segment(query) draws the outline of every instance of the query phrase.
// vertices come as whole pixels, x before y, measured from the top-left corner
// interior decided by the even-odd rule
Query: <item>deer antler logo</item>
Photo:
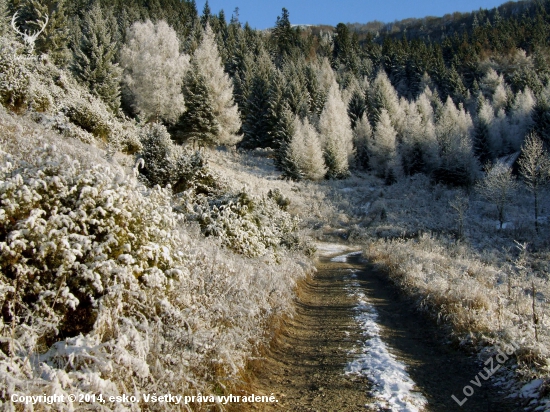
[[[34,44],[39,35],[44,31],[46,26],[49,21],[49,17],[46,13],[45,17],[45,21],[42,23],[38,21],[36,22],[41,28],[37,31],[31,34],[27,31],[22,32],[17,28],[16,24],[16,20],[18,15],[18,10],[13,16],[11,24],[16,33],[22,36],[24,41],[29,47],[31,54],[34,49]]]

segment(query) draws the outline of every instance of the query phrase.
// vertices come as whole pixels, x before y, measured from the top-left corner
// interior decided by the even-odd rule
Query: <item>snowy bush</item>
[[[17,110],[26,109],[25,105],[28,102],[30,89],[30,74],[24,62],[25,56],[20,55],[17,43],[4,37],[0,37],[0,102],[5,106],[13,110]]]
[[[0,167],[0,294],[3,304],[0,326],[0,380],[3,386],[2,407],[14,411],[9,395],[23,392],[27,395],[101,392],[106,396],[130,393],[138,395],[162,390],[180,394],[212,393],[231,386],[250,355],[266,339],[265,330],[271,318],[291,309],[294,286],[309,264],[282,250],[277,255],[278,263],[246,259],[220,247],[217,241],[205,240],[181,223],[183,216],[173,211],[171,191],[157,187],[150,190],[120,168],[102,161],[96,150],[49,135],[43,138],[12,121],[0,110],[0,123],[2,151]],[[107,404],[104,410],[132,410],[132,404]],[[61,411],[81,406],[67,404],[58,406]]]
[[[173,144],[170,136],[163,125],[155,123],[147,125],[141,130],[139,138],[142,145],[142,149],[139,154],[139,159],[143,159],[143,165],[140,171],[151,186],[158,185],[165,187],[170,184],[175,194],[192,188],[196,191],[207,194],[219,190],[219,178],[211,174],[207,167],[207,161],[203,152],[198,151],[194,152],[180,146]]]
[[[42,114],[36,119],[69,137],[75,137],[87,143],[96,141],[114,146],[118,150],[124,150],[130,153],[136,152],[140,147],[135,126],[131,122],[113,115],[103,101],[92,95],[75,80],[69,72],[58,68],[51,63],[47,55],[37,57],[24,54],[22,45],[14,41],[1,37],[0,42],[0,104],[19,113],[29,111]]]
[[[227,193],[220,197],[213,197],[199,196],[194,199],[187,199],[188,218],[199,221],[204,235],[218,237],[222,244],[241,254],[248,256],[263,256],[270,250],[278,251],[282,245],[291,249],[298,249],[302,246],[294,233],[299,222],[284,210],[285,206],[280,206],[276,200],[271,197],[265,197],[259,198],[251,196],[244,191],[238,193]]]

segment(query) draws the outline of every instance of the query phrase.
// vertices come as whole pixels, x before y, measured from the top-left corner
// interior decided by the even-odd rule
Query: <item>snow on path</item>
[[[324,243],[318,242],[320,243],[315,243],[315,245],[318,251],[321,256],[329,256],[338,253],[346,252],[350,249],[349,246],[335,243]]]
[[[366,376],[373,385],[371,395],[376,400],[374,405],[369,406],[388,409],[395,412],[417,412],[422,411],[428,400],[419,392],[415,390],[415,383],[410,377],[406,370],[406,366],[395,358],[390,352],[380,336],[381,330],[377,322],[378,314],[374,306],[368,302],[366,295],[359,290],[360,284],[355,281],[349,284],[349,293],[357,298],[358,303],[355,309],[357,314],[355,318],[358,324],[363,331],[363,335],[366,339],[363,343],[362,354],[356,359],[348,364],[346,368],[346,374],[361,374]],[[357,252],[335,257],[330,260],[336,262],[346,262],[348,257],[357,254]],[[350,278],[357,278],[356,274],[352,273]]]

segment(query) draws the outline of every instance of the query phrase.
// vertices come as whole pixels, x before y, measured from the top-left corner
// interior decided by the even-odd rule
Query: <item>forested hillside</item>
[[[548,297],[549,215],[547,189],[550,177],[550,0],[508,3],[494,10],[399,22],[294,28],[289,11],[283,8],[272,29],[259,31],[240,21],[238,11],[197,10],[194,0],[116,1],[92,0],[0,0],[0,405],[16,411],[11,394],[134,393],[226,394],[247,384],[242,375],[248,360],[268,343],[282,316],[290,313],[298,283],[313,271],[314,240],[356,241],[365,247],[365,256],[389,269],[389,279],[418,300],[419,306],[450,327],[452,337],[477,349],[502,340],[524,342],[517,375],[525,379],[547,379],[550,333],[543,315]],[[432,260],[446,268],[434,282]],[[188,408],[209,410],[198,402]],[[498,328],[488,320],[498,315]]]

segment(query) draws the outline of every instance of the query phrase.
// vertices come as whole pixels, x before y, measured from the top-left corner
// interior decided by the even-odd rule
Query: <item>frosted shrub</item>
[[[220,198],[209,198],[200,195],[193,203],[189,203],[187,207],[192,210],[188,217],[198,221],[204,233],[208,236],[215,236],[220,238],[222,244],[246,256],[261,256],[266,254],[269,249],[277,249],[281,246],[286,246],[290,248],[299,247],[299,242],[294,236],[297,226],[297,220],[283,210],[284,206],[279,206],[274,198],[253,198],[244,191],[236,194],[229,193]]]
[[[69,137],[74,137],[91,144],[96,139],[130,153],[136,152],[140,147],[137,137],[137,130],[133,124],[112,114],[103,101],[92,95],[75,81],[71,74],[54,66],[46,55],[38,57],[24,55],[22,44],[0,37],[0,104],[17,112],[24,112],[29,110],[42,116],[35,116],[36,119]]]
[[[4,303],[0,323],[0,379],[3,389],[1,407],[13,410],[9,395],[17,392],[28,395],[100,392],[107,396],[129,393],[137,395],[162,391],[181,394],[212,393],[233,384],[247,359],[266,338],[265,330],[271,318],[291,309],[294,286],[309,264],[283,250],[278,251],[278,265],[260,260],[246,259],[220,247],[217,241],[203,240],[182,225],[183,216],[173,211],[170,191],[157,187],[150,190],[115,166],[104,163],[88,145],[65,145],[66,141],[54,136],[45,139],[20,133],[21,127],[5,121],[7,115],[0,109],[0,124],[3,148],[11,153],[2,152],[0,160],[0,297]],[[270,199],[264,207],[259,200],[254,218],[278,221],[279,207]],[[103,410],[132,411],[132,404],[107,404]],[[272,238],[277,239],[288,230],[282,224]],[[259,238],[267,244],[270,233],[258,232]],[[74,410],[75,405],[57,405],[62,410]],[[37,142],[51,142],[36,148]],[[252,203],[242,199],[241,205]]]
[[[30,89],[30,74],[24,62],[24,56],[20,56],[17,43],[1,36],[0,41],[0,102],[5,106],[13,110],[19,110],[23,108],[28,101]]]
[[[67,117],[75,124],[79,126],[83,129],[104,140],[108,140],[112,126],[110,119],[111,116],[106,107],[99,99],[89,95],[87,98],[83,97],[70,101],[63,110]]]
[[[156,122],[145,126],[141,131],[139,136],[142,147],[139,158],[143,159],[143,166],[140,171],[151,186],[158,185],[164,187],[171,184],[175,194],[192,188],[203,193],[210,193],[217,190],[219,185],[218,179],[208,171],[205,155],[199,151],[193,152],[180,146],[173,144],[170,136],[164,126]]]

